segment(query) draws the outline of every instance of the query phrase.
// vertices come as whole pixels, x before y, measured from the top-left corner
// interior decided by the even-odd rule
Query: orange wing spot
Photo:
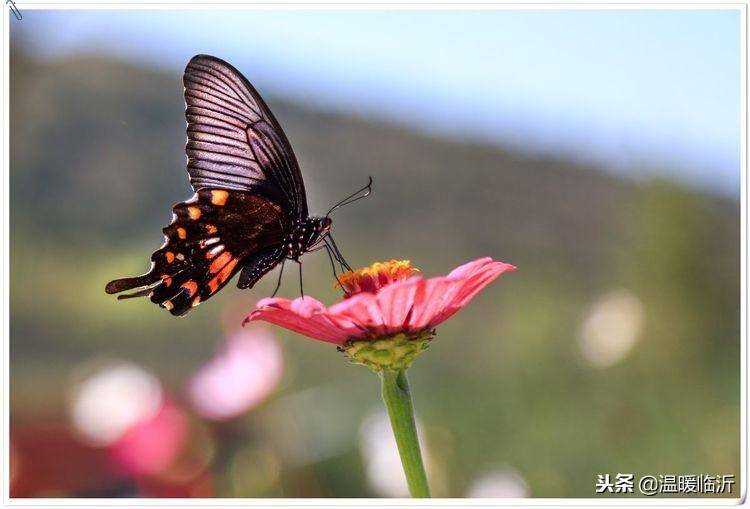
[[[172,278],[169,275],[165,274],[160,276],[166,286],[168,287],[170,286],[172,282]]]
[[[222,283],[226,281],[230,276],[236,265],[238,264],[239,260],[235,258],[224,267],[221,271],[216,277],[219,278]]]
[[[174,305],[171,301],[167,300],[162,303],[162,307],[163,306],[168,310],[172,310],[174,306]]]
[[[174,253],[170,252],[172,251],[167,251],[165,254],[166,259],[167,263],[171,263],[170,264],[174,261],[175,257]]]
[[[188,292],[188,297],[192,297],[196,292],[198,287],[197,283],[193,281],[187,281],[181,285],[181,288],[185,288]]]
[[[214,205],[221,206],[225,205],[229,195],[228,191],[220,190],[211,190],[211,201]]]
[[[217,291],[219,283],[218,278],[214,278],[209,281],[208,286],[211,293],[213,293]]]
[[[209,281],[208,285],[211,292],[212,293],[216,292],[220,284],[223,284],[231,275],[239,260],[235,258],[226,264],[218,273],[214,278]]]
[[[228,263],[229,263],[232,258],[231,252],[226,251],[219,256],[210,264],[209,271],[213,274],[218,272]]]
[[[199,219],[201,215],[201,211],[200,208],[196,207],[188,207],[188,213],[189,217],[193,220],[195,220]]]
[[[192,307],[196,307],[200,302],[201,301],[200,296],[196,296],[191,305]]]
[[[181,227],[178,227],[176,231],[177,231],[178,237],[181,239],[186,239],[187,235],[187,233],[185,229]]]
[[[219,230],[213,225],[206,225],[206,229],[209,234],[212,234],[217,232]]]

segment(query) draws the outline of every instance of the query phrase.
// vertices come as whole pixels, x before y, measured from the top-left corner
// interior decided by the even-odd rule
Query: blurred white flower
[[[508,468],[501,470],[490,472],[481,476],[472,482],[467,493],[467,497],[472,498],[524,498],[529,497],[530,493],[529,487],[522,475],[514,469]]]
[[[261,329],[248,328],[237,332],[231,336],[220,351],[192,377],[188,389],[190,400],[195,411],[203,417],[213,420],[224,420],[233,418],[260,404],[276,387],[281,377],[283,369],[283,359],[281,349],[271,333]]]
[[[105,364],[74,386],[69,401],[69,415],[73,426],[85,441],[95,446],[104,446],[112,444],[126,433],[134,425],[154,417],[161,410],[163,399],[163,392],[158,379],[133,362],[116,361]]]
[[[638,340],[642,330],[644,319],[644,310],[641,301],[632,292],[622,289],[607,293],[599,298],[590,308],[582,324],[579,335],[579,347],[584,360],[596,368],[605,368],[613,365],[625,358]]]
[[[365,471],[369,485],[379,496],[394,497],[410,497],[401,461],[389,419],[385,411],[379,409],[370,413],[362,422],[359,432],[359,446],[365,465]],[[424,462],[429,478],[430,466],[430,458],[419,422],[417,422],[417,429]]]

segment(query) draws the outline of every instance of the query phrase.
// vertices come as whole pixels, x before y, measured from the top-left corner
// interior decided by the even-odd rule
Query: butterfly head
[[[302,247],[301,251],[307,251],[313,248],[327,236],[332,226],[332,220],[328,217],[312,216],[300,224],[298,231],[298,244]]]
[[[323,233],[325,233],[329,231],[332,225],[332,221],[329,217],[325,217],[317,218],[320,231]]]

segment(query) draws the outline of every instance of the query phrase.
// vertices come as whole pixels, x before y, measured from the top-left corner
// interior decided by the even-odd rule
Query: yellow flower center
[[[394,260],[396,259],[384,262],[376,262],[369,266],[355,271],[348,271],[340,275],[339,274],[337,286],[341,286],[350,295],[364,292],[375,293],[381,288],[392,283],[404,280],[419,272],[419,269],[412,267],[410,260]]]

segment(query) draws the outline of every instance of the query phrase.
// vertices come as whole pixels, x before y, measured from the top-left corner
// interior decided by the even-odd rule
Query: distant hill
[[[622,225],[622,213],[648,184],[637,184],[588,168],[561,161],[508,152],[494,147],[434,139],[393,126],[328,114],[277,101],[269,91],[263,91],[291,140],[302,167],[313,211],[324,211],[331,203],[364,184],[369,174],[376,180],[372,198],[335,213],[335,232],[346,250],[375,257],[403,256],[450,262],[478,255],[491,255],[508,260],[547,258],[585,278],[607,269],[602,266]],[[35,232],[64,243],[104,242],[115,246],[138,241],[160,243],[158,228],[169,221],[171,204],[189,195],[183,147],[185,141],[181,77],[98,56],[38,62],[14,52],[11,79],[11,201],[14,232]],[[721,252],[736,247],[737,203],[685,192],[704,203],[706,220],[715,223]],[[251,80],[253,69],[242,69]]]

